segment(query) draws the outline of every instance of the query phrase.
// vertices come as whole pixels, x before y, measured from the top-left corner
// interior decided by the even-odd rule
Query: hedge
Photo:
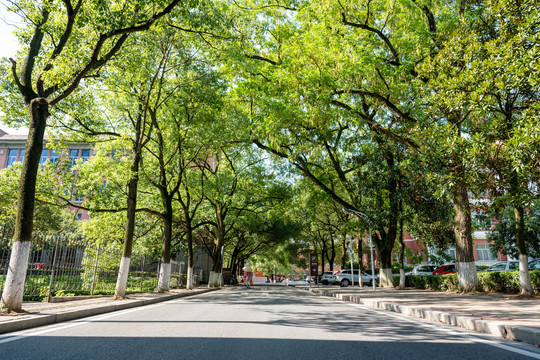
[[[507,272],[478,272],[479,287],[478,291],[491,292],[499,292],[511,294],[515,294],[520,293],[521,289],[519,277],[519,271]],[[406,286],[437,291],[459,291],[459,287],[458,283],[457,274],[447,274],[443,275],[428,275],[406,276]],[[532,286],[536,293],[540,293],[540,270],[533,270],[529,272]],[[399,277],[396,282],[399,283]]]

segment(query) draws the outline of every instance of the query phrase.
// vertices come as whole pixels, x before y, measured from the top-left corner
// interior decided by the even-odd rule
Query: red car
[[[433,270],[433,275],[438,275],[447,274],[456,273],[456,265],[454,264],[447,264],[441,266],[434,271]]]

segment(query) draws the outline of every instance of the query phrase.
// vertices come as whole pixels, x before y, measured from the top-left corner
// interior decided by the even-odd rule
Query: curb
[[[456,315],[439,311],[425,309],[417,307],[376,300],[364,299],[359,296],[351,295],[338,294],[327,291],[319,291],[316,289],[306,289],[306,290],[323,296],[327,296],[377,309],[399,313],[416,318],[425,319],[432,322],[442,323],[467,329],[508,339],[522,342],[537,346],[540,346],[540,329],[511,325],[506,325],[500,322],[478,319],[467,316]]]
[[[31,328],[83,318],[126,309],[148,305],[175,299],[185,297],[198,295],[218,290],[220,288],[208,288],[210,289],[193,290],[193,291],[167,295],[157,297],[148,299],[137,300],[121,303],[108,305],[99,306],[92,308],[80,309],[53,314],[37,315],[35,317],[23,319],[17,319],[0,323],[0,334],[24,330]]]

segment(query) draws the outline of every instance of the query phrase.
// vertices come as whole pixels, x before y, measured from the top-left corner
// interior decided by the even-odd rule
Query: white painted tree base
[[[129,273],[130,259],[129,257],[122,257],[119,269],[117,281],[115,291],[115,299],[121,299],[125,298],[126,289],[127,285],[127,281]]]
[[[190,290],[193,289],[193,267],[189,267],[191,268],[188,268],[187,272],[186,289]]]
[[[158,292],[165,292],[169,291],[171,264],[169,263],[161,263],[159,278],[157,289]]]
[[[528,265],[528,255],[519,255],[519,272],[520,282],[522,289],[521,294],[527,296],[533,296],[534,294],[531,283],[529,274]]]
[[[457,262],[457,272],[458,280],[460,291],[465,292],[473,292],[477,290],[478,284],[477,270],[476,266],[474,262],[466,262],[468,263],[461,262]]]
[[[404,289],[405,289],[406,278],[405,277],[405,270],[400,268],[400,272],[399,289],[403,290]]]
[[[213,288],[220,287],[220,283],[223,284],[223,280],[222,273],[217,273],[213,271],[211,271],[209,277],[208,287],[211,288]]]
[[[390,268],[382,268],[380,269],[379,282],[379,286],[384,287],[394,287],[392,269]]]
[[[0,308],[18,311],[22,310],[22,305],[24,292],[24,288],[28,266],[28,259],[31,245],[31,241],[18,241],[13,244],[8,270],[0,303]]]

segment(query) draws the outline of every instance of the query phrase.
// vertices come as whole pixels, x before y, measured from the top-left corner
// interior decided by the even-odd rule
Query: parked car
[[[438,267],[437,265],[426,264],[424,265],[419,265],[413,268],[413,270],[405,274],[406,275],[432,275],[433,273]]]
[[[534,259],[529,261],[529,270],[540,270],[540,259]]]
[[[319,276],[306,276],[304,280],[310,283],[321,283],[322,275],[317,275]]]
[[[432,274],[434,275],[438,275],[447,274],[456,273],[456,265],[454,264],[445,264],[434,270]]]
[[[345,269],[338,272],[336,276],[336,281],[340,286],[345,287],[351,285],[354,279],[354,284],[359,284],[359,274],[358,270],[354,269],[353,277],[351,277],[351,269]],[[362,272],[361,277],[363,284],[367,285],[372,286],[372,276],[366,272]],[[378,277],[375,275],[375,281],[378,282]]]
[[[519,270],[519,261],[515,260],[510,260],[512,261],[504,261],[498,262],[492,265],[485,270],[486,272],[503,271],[512,271]]]
[[[331,272],[324,272],[321,279],[321,283],[325,285],[332,284],[337,284],[336,276],[338,272],[339,271],[335,271]]]

